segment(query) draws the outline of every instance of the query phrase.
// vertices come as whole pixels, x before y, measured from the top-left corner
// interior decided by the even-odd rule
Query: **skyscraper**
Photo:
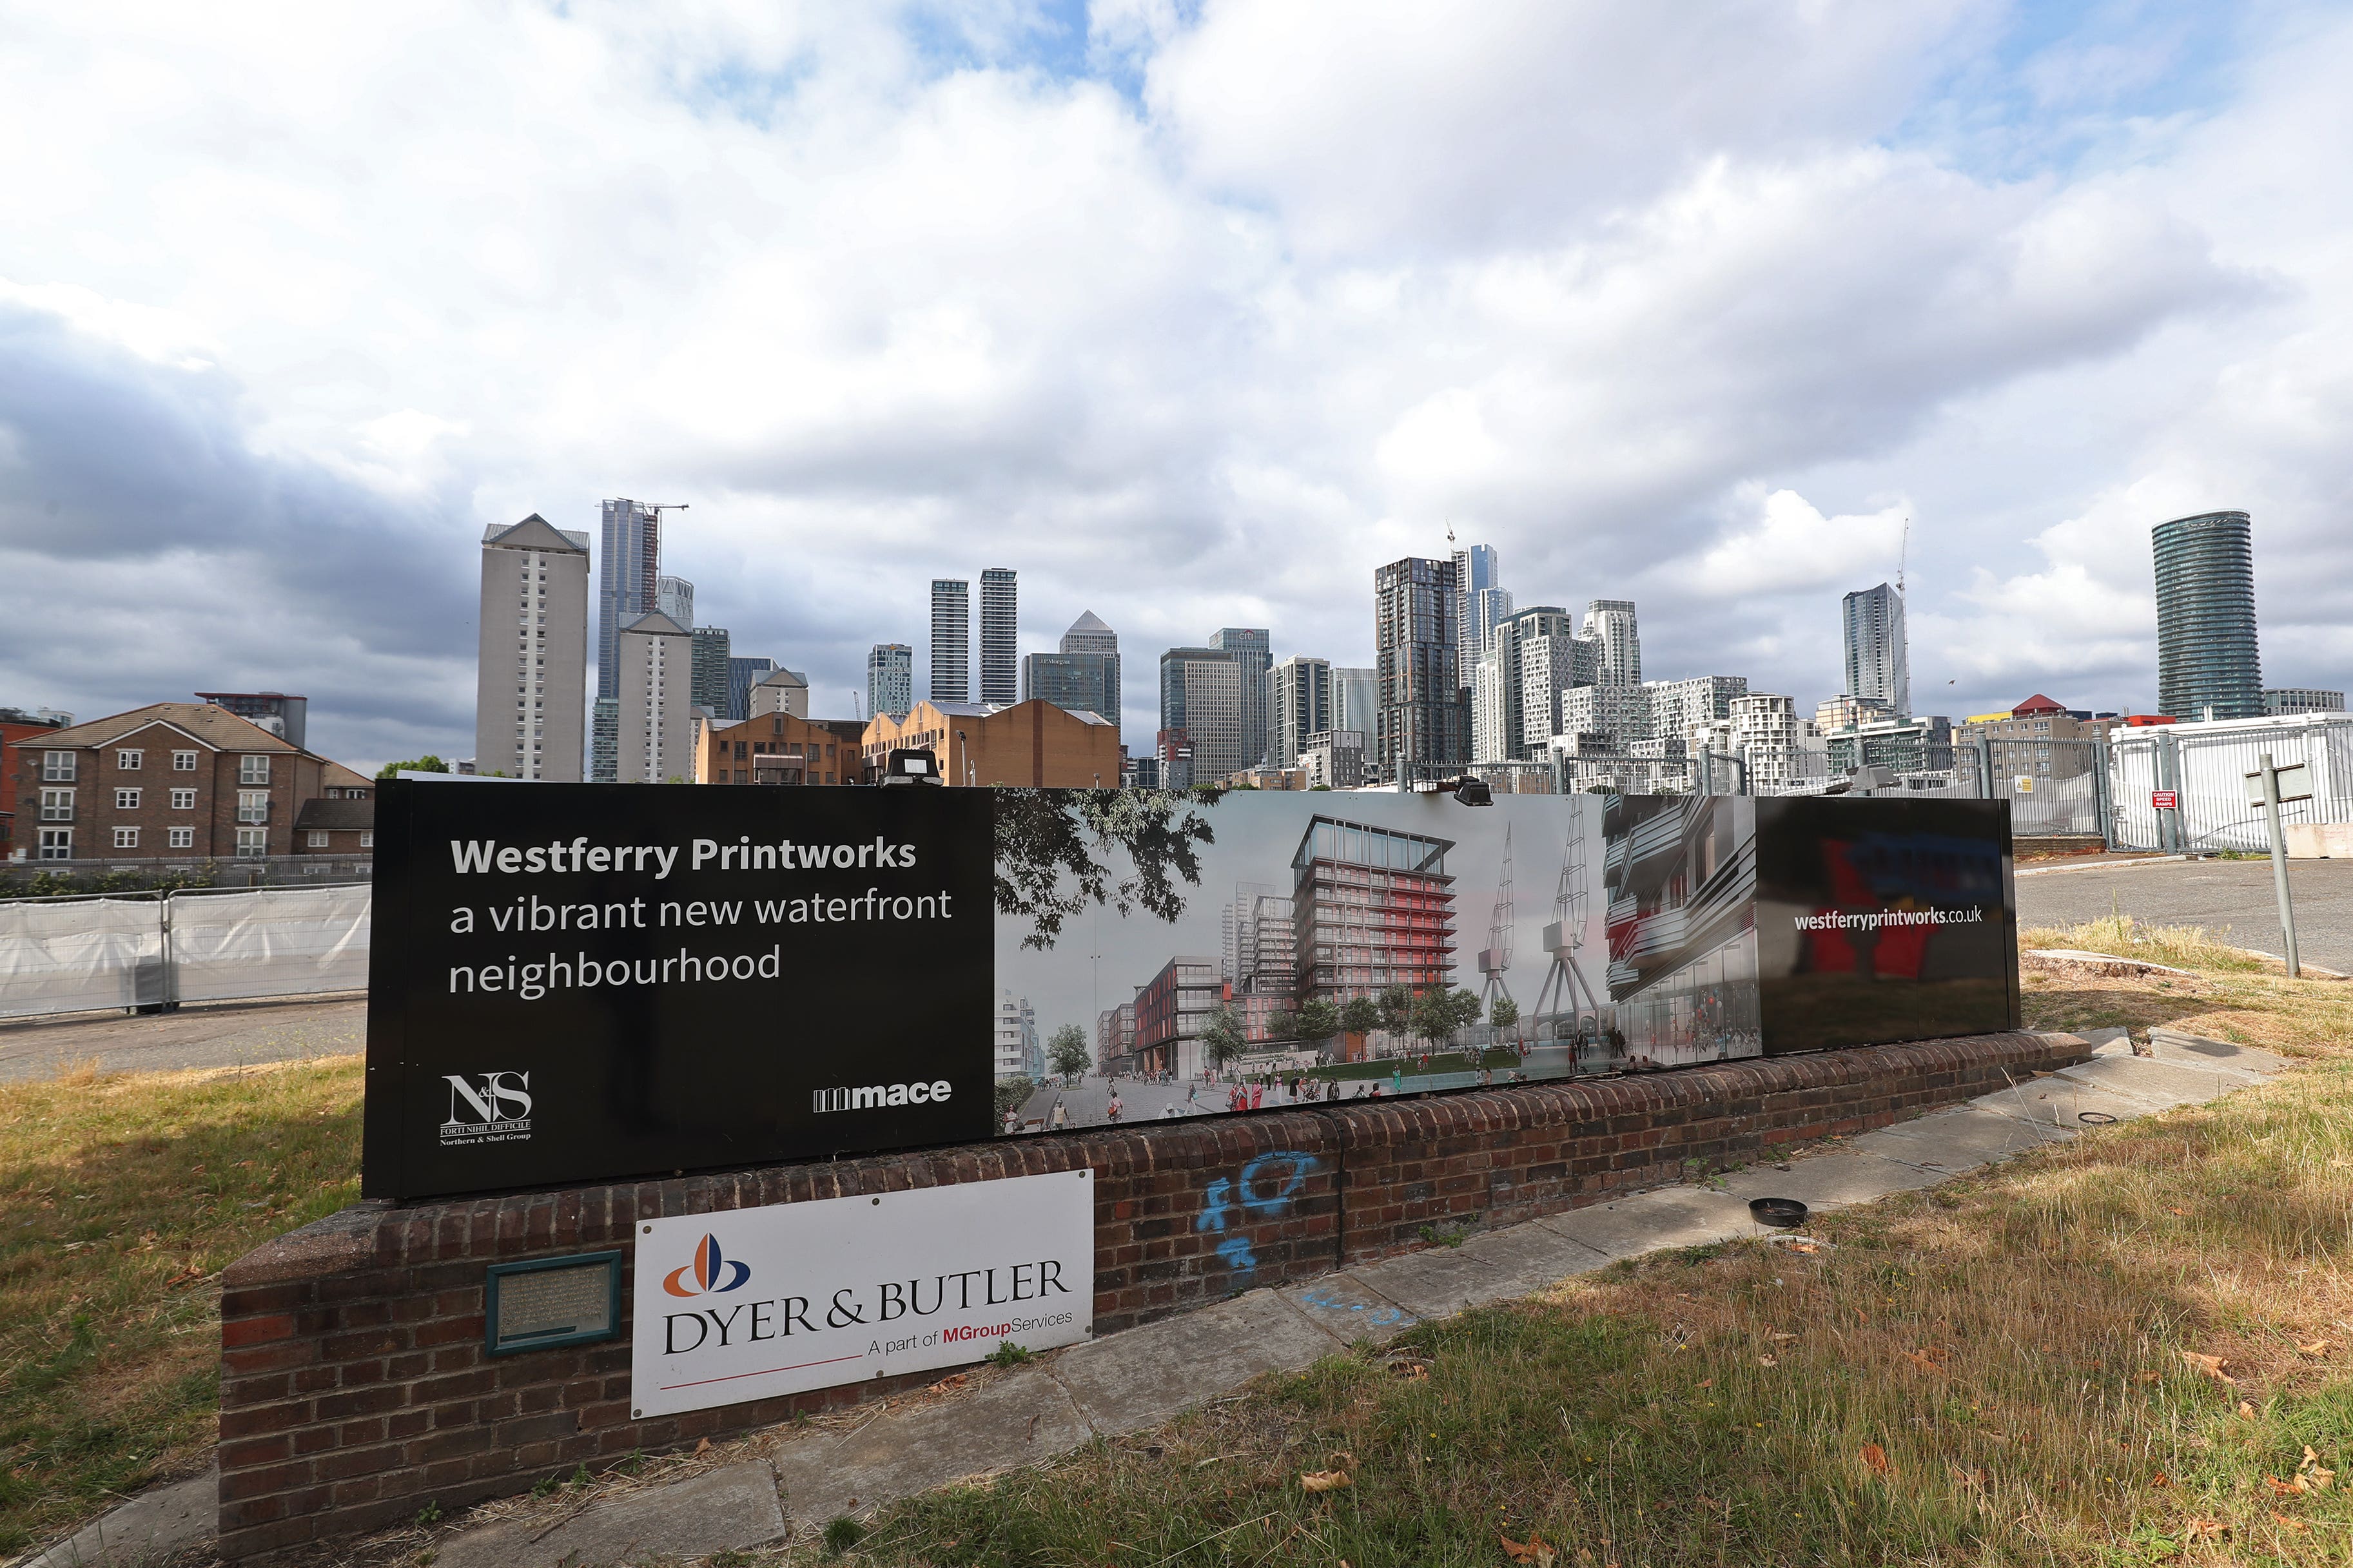
[[[971,611],[968,579],[934,579],[931,584],[931,625],[929,699],[935,702],[965,702],[970,700]]]
[[[659,511],[623,497],[603,501],[598,599],[597,686],[592,778],[610,783],[617,752],[617,708],[610,705],[618,696],[618,640],[622,626],[655,610],[659,565]]]
[[[1477,544],[1453,550],[1451,559],[1455,569],[1455,614],[1458,673],[1467,688],[1472,682],[1473,670],[1487,648],[1492,623],[1481,625],[1480,594],[1500,587],[1497,552],[1490,545]]]
[[[1242,670],[1235,650],[1213,647],[1187,647],[1166,650],[1160,661],[1160,734],[1181,735],[1181,757],[1166,743],[1160,748],[1164,767],[1163,784],[1173,789],[1217,783],[1255,763],[1255,757],[1246,754]],[[1171,776],[1171,766],[1184,776]]]
[[[981,574],[980,632],[980,701],[988,704],[1011,705],[1018,700],[1018,583],[1015,570],[991,567]]]
[[[1378,696],[1377,671],[1369,667],[1334,667],[1333,671],[1333,730],[1358,733],[1368,747],[1377,729]]]
[[[1845,694],[1884,704],[1898,716],[1909,716],[1908,658],[1904,598],[1899,592],[1885,582],[1873,588],[1845,595],[1842,603]]]
[[[1033,654],[1023,659],[1022,691],[1024,698],[1042,698],[1070,711],[1092,710],[1118,729],[1122,721],[1121,699],[1122,667],[1116,633],[1090,611],[1082,615],[1061,637],[1059,654]]]
[[[587,653],[589,537],[585,531],[558,531],[535,513],[514,524],[487,527],[482,540],[475,755],[477,770],[522,779],[578,783],[582,775],[583,706]]]
[[[1640,686],[1642,682],[1641,653],[1635,607],[1631,601],[1590,600],[1583,618],[1581,634],[1596,643],[1597,684],[1621,687]]]
[[[866,716],[886,715],[895,720],[903,720],[913,706],[913,649],[910,646],[892,643],[874,645],[870,651],[867,663]]]
[[[2210,708],[2215,719],[2254,717],[2263,714],[2260,653],[2253,589],[2251,518],[2245,511],[2225,511],[2185,517],[2155,526],[2153,536],[2158,624],[2158,703],[2161,712],[2182,721],[2200,721]]]
[[[732,717],[729,706],[730,695],[731,634],[723,627],[700,626],[692,628],[692,704],[706,710],[714,720],[726,721]]]
[[[1559,685],[1574,683],[1577,664],[1573,657],[1561,658],[1554,644],[1576,646],[1573,623],[1565,609],[1555,606],[1534,606],[1502,617],[1489,633],[1484,654],[1472,673],[1472,758],[1480,763],[1521,760],[1541,756],[1551,734]],[[1487,590],[1491,600],[1500,591]]]
[[[728,660],[728,706],[723,716],[732,721],[740,721],[750,715],[749,699],[751,690],[763,677],[779,668],[775,658],[760,656],[733,656],[732,651]]]
[[[691,782],[693,774],[691,687],[692,671],[691,634],[667,616],[650,612],[623,627],[617,647],[620,690],[617,695],[617,780],[625,783]]]
[[[690,581],[677,576],[659,575],[656,581],[655,610],[691,632],[694,626],[694,584]]]
[[[1380,567],[1376,571],[1376,636],[1378,700],[1377,733],[1371,739],[1368,764],[1378,769],[1382,782],[1403,783],[1416,771],[1427,773],[1458,767],[1469,760],[1468,715],[1456,660],[1457,647],[1455,567],[1453,562],[1409,557]]]
[[[1225,627],[1211,636],[1208,647],[1232,653],[1237,668],[1242,710],[1242,767],[1257,766],[1265,761],[1268,749],[1268,673],[1271,666],[1271,634],[1266,628]]]
[[[1327,660],[1305,656],[1293,656],[1272,667],[1270,675],[1271,729],[1268,741],[1270,764],[1279,768],[1295,767],[1308,738],[1333,728],[1333,668]]]

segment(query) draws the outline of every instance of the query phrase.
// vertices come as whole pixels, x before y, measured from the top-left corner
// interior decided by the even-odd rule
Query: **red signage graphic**
[[[2164,810],[2179,808],[2178,791],[2152,791],[2151,803],[2153,809]]]

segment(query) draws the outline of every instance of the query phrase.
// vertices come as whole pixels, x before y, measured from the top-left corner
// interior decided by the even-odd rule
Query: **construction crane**
[[[1512,827],[1507,824],[1498,892],[1491,921],[1488,945],[1478,953],[1476,963],[1482,978],[1481,1000],[1492,1011],[1493,1000],[1499,995],[1510,1000],[1506,973],[1511,963],[1514,930]]]
[[[1908,540],[1909,520],[1907,515],[1903,521],[1899,554],[1899,567],[1895,585],[1900,597],[1904,595],[1905,567],[1908,562]]]
[[[1577,1022],[1589,1013],[1599,1028],[1601,1006],[1577,964],[1577,954],[1585,942],[1585,904],[1586,837],[1584,803],[1579,799],[1571,814],[1552,921],[1544,928],[1543,943],[1553,961],[1535,1009],[1537,1017],[1566,1012]],[[1573,1026],[1572,1037],[1582,1032]]]

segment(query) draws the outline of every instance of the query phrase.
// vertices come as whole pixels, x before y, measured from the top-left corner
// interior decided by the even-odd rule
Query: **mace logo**
[[[692,1260],[668,1274],[663,1280],[663,1290],[675,1297],[684,1298],[733,1291],[746,1284],[750,1277],[749,1266],[742,1261],[725,1258],[714,1235],[706,1234],[695,1249]]]
[[[813,1112],[819,1113],[842,1110],[900,1107],[913,1104],[946,1102],[951,1097],[952,1084],[949,1080],[813,1089]]]
[[[506,1070],[481,1073],[443,1075],[449,1089],[448,1112],[438,1131],[443,1144],[464,1144],[527,1140],[531,1134],[533,1100],[529,1089],[530,1073]]]

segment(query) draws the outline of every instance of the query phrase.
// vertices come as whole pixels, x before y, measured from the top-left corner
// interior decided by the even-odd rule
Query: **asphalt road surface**
[[[141,1016],[109,1013],[0,1022],[0,1081],[47,1079],[88,1064],[102,1072],[156,1071],[223,1067],[358,1053],[364,1049],[364,999],[345,996],[187,1005],[174,1013]]]
[[[2105,917],[2116,909],[2145,924],[2200,926],[2219,941],[2276,954],[2284,952],[2269,860],[2121,862],[2094,868],[2021,872],[2016,883],[2021,926],[2075,924]],[[2288,871],[2302,958],[2311,963],[2353,974],[2353,859],[2289,860]]]

